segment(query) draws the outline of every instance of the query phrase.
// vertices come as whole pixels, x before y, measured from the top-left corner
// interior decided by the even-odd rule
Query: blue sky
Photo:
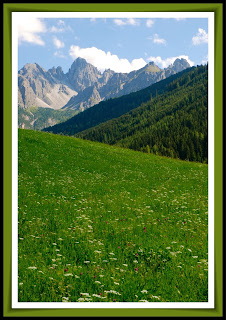
[[[208,55],[208,18],[188,18],[184,19],[166,18],[117,18],[34,18],[29,18],[20,22],[18,29],[18,69],[20,69],[27,63],[37,63],[47,70],[52,67],[62,66],[64,72],[67,72],[75,58],[81,57],[96,66],[102,73],[105,69],[109,68],[117,72],[129,72],[142,67],[150,61],[154,61],[160,68],[166,67],[178,57],[183,57],[187,59],[191,65],[198,65],[206,63]]]

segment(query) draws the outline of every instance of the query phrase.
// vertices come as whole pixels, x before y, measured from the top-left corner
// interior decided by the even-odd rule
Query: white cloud
[[[165,45],[166,44],[166,40],[162,38],[161,37],[160,39],[158,34],[154,34],[153,39],[152,39],[154,43],[160,44],[164,44]]]
[[[143,58],[131,60],[133,61],[131,62],[126,59],[121,59],[116,55],[110,53],[112,52],[106,52],[95,47],[87,48],[81,48],[78,46],[72,45],[70,48],[69,53],[72,58],[75,59],[79,57],[83,58],[88,62],[95,66],[96,67],[102,72],[106,69],[110,69],[116,72],[128,73],[134,70],[137,70],[145,66],[147,63]]]
[[[146,26],[150,28],[150,26],[151,28],[154,23],[154,20],[150,19],[146,20]]]
[[[36,18],[27,18],[29,19],[25,19],[19,23],[18,28],[18,39],[19,43],[24,42],[33,43],[35,44],[44,46],[45,44],[43,40],[41,38],[39,34],[40,33],[45,33],[46,31],[46,27],[45,25],[40,19]]]
[[[59,48],[63,48],[64,46],[64,42],[60,40],[56,37],[54,35],[53,40],[53,42],[55,46],[55,47],[59,49]]]
[[[59,21],[58,19],[57,26],[52,26],[49,30],[50,32],[55,33],[62,33],[68,31],[73,31],[71,27],[66,25],[64,21],[60,19]]]
[[[171,57],[164,59],[163,59],[159,56],[155,57],[151,56],[146,60],[151,61],[152,61],[161,68],[167,68],[169,65],[174,63],[174,62],[177,58],[181,59],[182,58],[186,59],[191,66],[195,65],[194,64],[194,62],[190,60],[188,56],[184,55],[182,55],[175,57]]]
[[[208,43],[208,33],[206,33],[206,31],[204,29],[200,28],[199,27],[198,32],[192,39],[193,46],[194,45],[198,45],[204,43]]]
[[[49,31],[53,33],[61,33],[65,31],[65,29],[60,27],[59,28],[54,26],[52,26]]]
[[[66,58],[66,56],[59,51],[55,51],[57,52],[54,52],[54,56],[61,58]]]
[[[133,18],[130,18],[126,19],[114,19],[114,23],[119,26],[128,25],[138,26],[140,24],[139,21],[139,20]]]

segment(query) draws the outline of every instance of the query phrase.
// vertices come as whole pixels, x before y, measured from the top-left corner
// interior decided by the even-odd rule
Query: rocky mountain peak
[[[35,75],[41,72],[41,73],[45,73],[46,71],[40,66],[36,63],[29,63],[25,64],[23,68],[19,70],[19,75],[22,75],[31,74]]]
[[[148,65],[155,66],[156,66],[155,62],[154,61],[150,61],[148,64]]]
[[[57,68],[53,67],[47,71],[51,74],[51,75],[59,80],[62,80],[65,76],[64,71],[63,73],[62,67],[58,66]]]
[[[63,73],[62,67],[60,66],[59,65],[56,69],[56,71],[59,75],[59,73]]]
[[[83,58],[78,57],[78,58],[74,60],[69,70],[69,72],[73,72],[74,70],[78,70],[86,68],[88,65],[92,65],[90,64]]]
[[[145,69],[149,72],[158,72],[162,70],[153,62],[155,61],[150,61],[145,67]]]
[[[101,78],[102,76],[98,69],[84,59],[82,58],[77,58],[72,64],[67,74],[66,75],[69,81],[72,85],[74,89],[74,90],[78,91],[83,90],[89,86],[91,86]]]
[[[182,58],[180,59],[178,58],[174,61],[173,66],[174,70],[177,72],[179,72],[185,69],[190,67],[190,65],[186,59]]]

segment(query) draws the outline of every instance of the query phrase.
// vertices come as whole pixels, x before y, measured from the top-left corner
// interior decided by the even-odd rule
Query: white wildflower
[[[139,300],[139,302],[149,302],[146,300]]]
[[[86,299],[83,298],[80,298],[76,301],[82,302]]]
[[[68,302],[69,298],[70,297],[62,297],[62,302]]]
[[[107,290],[103,291],[107,293],[112,293],[118,295],[122,295],[120,293],[114,290],[110,290],[106,291]]]
[[[141,293],[148,293],[148,291],[144,289],[144,290],[141,291]]]
[[[88,293],[79,293],[83,296],[90,297],[90,294]]]

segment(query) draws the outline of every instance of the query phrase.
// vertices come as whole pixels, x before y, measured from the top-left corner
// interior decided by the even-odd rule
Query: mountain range
[[[95,67],[82,58],[77,58],[72,64],[67,73],[64,73],[60,66],[51,68],[47,71],[36,63],[32,64],[26,64],[18,73],[18,104],[20,108],[25,109],[32,107],[38,107],[55,109],[70,109],[80,111],[87,109],[104,100],[124,95],[139,90],[168,77],[189,67],[189,63],[184,59],[177,59],[168,67],[164,69],[160,69],[154,62],[150,62],[144,67],[138,70],[127,73],[117,73],[109,69],[102,73]]]

